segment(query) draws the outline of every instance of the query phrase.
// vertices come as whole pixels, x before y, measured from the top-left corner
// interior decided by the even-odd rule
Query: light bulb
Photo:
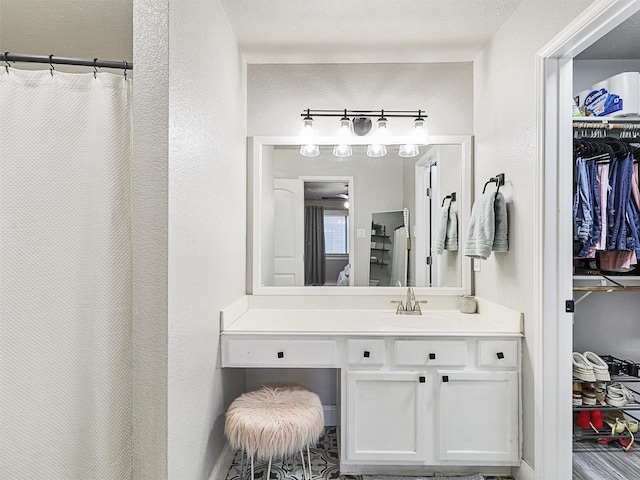
[[[333,150],[333,154],[334,156],[342,158],[351,156],[353,153],[351,145],[347,144],[339,144],[334,146]]]
[[[311,143],[315,135],[314,128],[314,124],[313,120],[310,116],[306,116],[303,120],[302,128],[299,134],[299,139],[301,144],[307,144]]]
[[[313,119],[307,115],[303,120],[303,124],[299,136],[299,140],[301,145],[300,152],[301,155],[307,157],[315,157],[319,155],[320,151],[319,146],[313,143],[315,135],[314,130],[313,123]]]
[[[315,157],[319,156],[320,152],[319,146],[314,144],[308,144],[306,145],[301,145],[300,149],[300,153],[302,156],[309,157]]]
[[[351,122],[346,116],[341,118],[340,123],[339,130],[337,135],[341,142],[340,144],[334,146],[333,151],[334,156],[342,158],[351,156],[353,152],[351,145],[347,143],[350,139],[351,135]]]
[[[374,134],[374,139],[372,144],[368,146],[367,151],[367,156],[372,157],[381,157],[387,155],[386,143],[388,142],[389,134],[387,126],[387,118],[382,117],[377,120],[376,124],[377,126],[376,131]]]
[[[410,136],[412,141],[415,145],[428,145],[428,134],[425,122],[422,117],[419,117],[414,120],[414,128]]]
[[[367,147],[367,156],[372,157],[382,157],[386,155],[387,154],[387,150],[385,145],[383,144],[372,144]]]
[[[410,158],[418,156],[420,152],[418,146],[414,144],[405,144],[400,146],[398,156],[406,158]]]

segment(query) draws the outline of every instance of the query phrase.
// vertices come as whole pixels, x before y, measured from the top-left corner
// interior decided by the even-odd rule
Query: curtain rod
[[[106,68],[133,70],[133,63],[126,61],[111,61],[96,59],[87,59],[64,57],[49,55],[36,55],[16,54],[8,52],[0,52],[0,61],[11,62],[41,63],[48,64],[59,64]]]

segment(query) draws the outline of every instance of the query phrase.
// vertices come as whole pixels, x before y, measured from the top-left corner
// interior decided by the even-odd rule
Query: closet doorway
[[[537,360],[535,367],[536,386],[535,391],[536,416],[535,455],[535,478],[540,479],[563,478],[582,478],[572,469],[574,415],[571,404],[572,392],[572,355],[574,344],[574,320],[578,326],[578,311],[573,290],[574,283],[572,270],[573,248],[572,192],[573,188],[573,133],[571,101],[575,93],[574,70],[589,48],[640,11],[640,0],[598,0],[544,48],[537,54],[538,128],[538,171],[536,177],[536,212],[537,238],[536,247],[535,312],[537,329],[534,334]],[[622,452],[635,457],[631,460],[637,462],[637,451]],[[638,45],[640,34],[635,33],[636,37],[627,39]],[[615,330],[610,326],[607,335],[615,335]],[[635,344],[640,342],[640,333]]]

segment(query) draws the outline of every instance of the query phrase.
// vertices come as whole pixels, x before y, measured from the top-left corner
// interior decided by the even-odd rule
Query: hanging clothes
[[[637,148],[617,139],[606,138],[594,140],[578,140],[574,143],[575,175],[573,210],[574,224],[574,254],[576,258],[589,259],[596,259],[600,269],[609,272],[627,272],[636,268],[637,260],[640,255],[640,190],[638,184]]]

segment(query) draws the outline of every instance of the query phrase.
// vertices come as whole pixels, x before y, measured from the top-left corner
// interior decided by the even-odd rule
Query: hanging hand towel
[[[491,192],[480,196],[474,203],[472,209],[464,252],[465,256],[481,259],[487,259],[491,253],[493,246],[495,235],[495,216],[494,203],[495,193]]]
[[[494,207],[495,217],[495,233],[493,242],[492,251],[499,252],[508,252],[508,218],[505,198],[499,191],[495,195]]]
[[[454,251],[458,250],[458,229],[457,208],[455,202],[451,202],[449,206],[448,213],[446,235],[444,246],[444,250]]]
[[[433,244],[432,249],[432,255],[441,255],[443,252],[445,247],[446,233],[447,235],[449,209],[442,208],[440,212],[440,219],[438,227]]]

